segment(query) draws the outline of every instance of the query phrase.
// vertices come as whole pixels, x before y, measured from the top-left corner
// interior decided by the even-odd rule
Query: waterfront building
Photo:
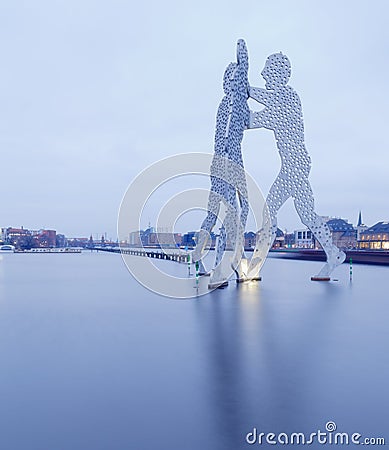
[[[6,241],[6,228],[1,228],[0,231],[0,244],[4,244]]]
[[[142,246],[148,246],[150,245],[149,240],[150,242],[150,236],[153,232],[154,234],[154,228],[150,226],[145,230],[140,230],[139,235],[140,235],[141,245]]]
[[[315,248],[315,241],[312,233],[308,228],[304,228],[304,229],[295,230],[294,233],[294,247],[299,248]]]
[[[244,248],[248,250],[253,249],[255,248],[256,242],[256,233],[250,231],[244,233],[244,237],[245,241]]]
[[[290,248],[295,247],[295,234],[294,232],[290,233],[285,232],[284,237],[284,245],[286,248]]]
[[[5,241],[10,244],[14,246],[18,249],[21,248],[21,249],[30,248],[34,246],[34,241],[30,230],[26,229],[22,226],[21,228],[8,227],[5,231]]]
[[[357,247],[357,232],[355,228],[347,220],[339,218],[333,218],[329,220],[328,219],[327,224],[332,234],[333,243],[341,250],[354,249]]]
[[[50,230],[40,229],[42,230],[32,231],[31,230],[31,234],[33,238],[34,242],[33,248],[34,247],[47,248],[51,248],[56,247],[56,231],[54,230]]]
[[[363,224],[362,216],[361,211],[359,213],[357,225],[356,229],[357,231],[357,242],[361,240],[361,233],[367,230],[368,228],[367,226]]]
[[[272,248],[280,248],[284,247],[285,243],[285,236],[283,231],[279,228],[277,228],[276,233],[276,237]]]
[[[381,221],[370,227],[360,233],[360,238],[358,241],[358,248],[366,250],[389,250],[389,222],[385,222]]]
[[[56,237],[56,247],[61,248],[67,247],[67,240],[64,234],[57,234]]]
[[[39,230],[30,230],[23,227],[19,228],[8,227],[4,232],[4,241],[14,246],[19,249],[42,248],[52,248],[57,246],[56,238],[56,231],[43,229]]]
[[[182,237],[181,244],[183,247],[194,248],[196,244],[196,236],[197,232],[195,231],[190,231],[192,232],[185,233]]]
[[[131,232],[129,234],[129,238],[128,243],[129,241],[129,246],[134,247],[140,247],[142,246],[141,233],[143,233],[142,229],[137,231]]]
[[[181,233],[176,233],[168,232],[167,229],[162,229],[155,231],[154,228],[149,226],[146,230],[142,230],[131,232],[129,234],[129,238],[128,243],[130,247],[143,247],[141,246],[149,247],[165,247],[175,248],[181,245],[182,237]]]
[[[75,237],[73,238],[68,238],[67,241],[67,245],[68,247],[72,247],[87,248],[88,247],[89,239],[90,238],[84,237]],[[100,245],[101,243],[101,241],[97,241],[96,244]]]
[[[91,233],[88,243],[88,248],[93,249],[95,245],[94,242],[92,234]]]
[[[158,232],[153,232],[148,235],[148,245],[154,247],[175,248],[181,245],[182,237],[181,233]]]

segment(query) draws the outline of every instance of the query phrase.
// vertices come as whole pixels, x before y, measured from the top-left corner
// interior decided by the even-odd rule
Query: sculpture
[[[212,271],[210,287],[226,282],[226,277],[222,272],[220,263],[226,248],[227,238],[233,249],[232,266],[241,280],[256,278],[266,256],[275,239],[277,228],[277,213],[288,198],[293,197],[296,210],[301,220],[311,231],[326,253],[327,261],[314,280],[329,280],[330,273],[345,260],[345,254],[333,244],[330,230],[321,216],[317,215],[314,209],[314,198],[308,177],[312,165],[304,141],[304,127],[301,103],[298,95],[288,84],[291,72],[291,66],[288,58],[280,52],[269,56],[261,73],[265,81],[265,89],[250,87],[248,81],[248,55],[244,40],[239,40],[237,44],[237,63],[230,63],[225,71],[223,85],[225,94],[219,106],[217,114],[213,161],[211,167],[211,187],[208,203],[208,213],[197,236],[197,245],[192,255],[193,262],[200,261],[201,271],[205,270],[201,260],[210,234],[216,223],[222,202],[226,204],[227,211],[221,230],[216,249],[215,269]],[[281,159],[281,169],[268,194],[262,218],[262,228],[258,231],[255,250],[247,268],[243,270],[244,252],[244,232],[249,208],[247,188],[241,146],[244,129],[266,128],[273,131]],[[266,107],[260,111],[254,112],[249,110],[247,103],[248,96]]]
[[[281,53],[276,53],[269,56],[261,73],[265,81],[265,89],[261,88],[250,87],[249,92],[250,97],[266,107],[259,112],[250,112],[249,129],[265,128],[273,131],[281,159],[281,169],[269,192],[266,201],[270,212],[271,228],[271,236],[266,236],[259,232],[257,238],[257,245],[250,263],[250,268],[254,271],[258,250],[262,239],[270,239],[270,247],[275,239],[277,227],[277,212],[288,198],[292,197],[297,212],[301,220],[311,231],[326,253],[327,261],[324,266],[313,280],[329,280],[329,276],[336,266],[344,262],[346,255],[333,244],[331,233],[323,218],[315,214],[313,193],[308,178],[311,166],[311,161],[304,143],[304,127],[301,102],[297,93],[288,84],[291,72],[291,66],[288,58]]]
[[[239,40],[237,44],[237,63],[230,63],[225,70],[223,85],[225,95],[221,101],[217,112],[214,148],[214,156],[211,166],[211,186],[208,203],[208,213],[197,236],[197,244],[192,256],[193,261],[200,261],[200,270],[205,270],[201,260],[211,232],[216,223],[222,201],[226,205],[227,211],[221,228],[216,250],[215,269],[211,272],[210,287],[222,284],[227,281],[226,275],[222,273],[221,264],[228,240],[233,250],[232,266],[238,272],[238,276],[245,276],[238,270],[244,250],[244,233],[249,207],[247,196],[247,187],[241,148],[244,130],[248,128],[249,118],[249,109],[247,104],[248,90],[248,57],[247,50],[244,40]]]

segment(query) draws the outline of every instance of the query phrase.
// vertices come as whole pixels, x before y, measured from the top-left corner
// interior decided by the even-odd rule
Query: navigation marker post
[[[353,273],[352,261],[352,257],[350,257],[350,261],[349,259],[350,265],[349,273],[350,277],[350,282],[352,281]]]
[[[198,287],[199,281],[199,268],[200,266],[199,261],[197,261],[195,262],[196,274],[196,287]]]
[[[187,255],[188,271],[188,277],[192,276],[191,275],[190,269],[191,261],[191,256],[189,252]]]

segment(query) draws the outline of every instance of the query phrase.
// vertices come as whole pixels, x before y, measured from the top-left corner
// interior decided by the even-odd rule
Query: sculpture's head
[[[261,73],[262,76],[266,81],[265,85],[266,89],[273,90],[286,85],[288,83],[291,73],[291,65],[289,60],[286,55],[284,55],[280,52],[281,53],[276,53],[269,56],[266,61],[265,66]]]
[[[235,71],[237,67],[237,63],[230,63],[227,67],[224,74],[223,81],[223,87],[224,91],[226,94],[231,91],[231,81],[233,80],[234,74]]]

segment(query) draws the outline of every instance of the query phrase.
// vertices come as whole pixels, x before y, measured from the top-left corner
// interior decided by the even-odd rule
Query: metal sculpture
[[[211,186],[207,208],[208,213],[197,236],[197,244],[192,256],[193,261],[200,261],[200,271],[205,271],[201,259],[203,255],[212,230],[216,224],[221,204],[225,204],[227,211],[221,228],[216,250],[215,268],[212,272],[209,287],[222,284],[227,281],[228,276],[223,272],[221,262],[226,250],[227,240],[233,251],[231,265],[241,278],[246,275],[242,273],[240,264],[244,251],[244,232],[249,209],[246,179],[241,149],[243,134],[249,123],[249,109],[247,104],[248,92],[248,57],[247,50],[244,40],[239,40],[237,44],[237,63],[231,63],[227,66],[224,76],[223,86],[225,94],[221,101],[217,112],[214,148],[214,155],[210,170]]]
[[[311,161],[304,143],[304,126],[301,102],[298,95],[288,83],[291,73],[291,65],[288,58],[281,53],[276,53],[269,56],[261,73],[265,81],[265,89],[252,87],[249,88],[249,96],[266,107],[258,112],[250,112],[249,128],[265,128],[273,131],[281,159],[281,169],[269,192],[266,200],[270,214],[270,233],[259,232],[257,236],[257,243],[248,271],[255,271],[258,263],[263,257],[260,253],[263,240],[268,240],[271,246],[275,239],[277,227],[277,213],[288,198],[292,197],[297,212],[301,220],[312,232],[315,238],[321,245],[327,255],[327,262],[313,280],[329,280],[329,276],[336,266],[344,262],[346,254],[333,244],[330,230],[322,217],[317,215],[314,209],[314,198],[308,177],[311,166]]]
[[[192,255],[193,261],[199,262],[201,272],[206,271],[201,261],[212,230],[216,224],[221,204],[226,204],[227,212],[221,228],[216,251],[215,268],[211,274],[210,286],[220,285],[227,280],[227,276],[222,272],[221,263],[228,241],[233,250],[232,266],[240,280],[257,278],[259,271],[276,236],[278,211],[288,198],[293,198],[296,210],[301,220],[311,231],[326,253],[327,261],[314,280],[328,280],[332,270],[345,260],[345,253],[339,250],[333,243],[331,233],[323,218],[315,213],[313,193],[308,179],[311,166],[311,161],[304,143],[304,127],[301,102],[298,95],[288,83],[291,73],[291,66],[288,58],[280,52],[269,56],[261,73],[265,81],[265,88],[250,87],[248,81],[248,55],[244,40],[239,40],[237,44],[237,63],[230,63],[225,71],[223,85],[225,94],[217,111],[214,153],[210,174],[211,182],[208,204],[208,213],[197,236],[197,245]],[[281,169],[269,192],[263,212],[262,227],[257,233],[256,246],[249,265],[244,257],[244,233],[249,207],[246,179],[241,149],[241,142],[246,128],[265,128],[273,131],[281,159]],[[250,111],[247,104],[249,96],[266,107],[260,111]]]

